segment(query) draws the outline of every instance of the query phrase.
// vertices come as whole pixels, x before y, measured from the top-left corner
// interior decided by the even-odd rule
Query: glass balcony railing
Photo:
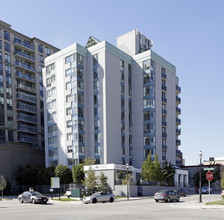
[[[16,43],[21,45],[32,50],[36,49],[34,47],[34,46],[26,42],[20,40],[16,38],[14,40],[15,45]]]
[[[181,86],[180,88],[177,84],[176,86],[176,90],[179,92],[181,92]]]
[[[18,128],[18,131],[21,131],[31,133],[37,133],[37,128],[34,128],[30,126],[24,126],[20,125]]]
[[[181,119],[177,118],[176,117],[176,121],[179,125],[181,123]]]
[[[162,137],[167,138],[167,133],[166,132],[162,132]]]
[[[34,97],[30,97],[25,95],[19,94],[17,94],[16,98],[19,99],[20,99],[32,102],[36,103],[36,98]]]
[[[162,78],[167,79],[167,77],[166,73],[162,73]]]
[[[162,98],[162,102],[168,103],[167,102],[167,98],[163,97]]]
[[[21,120],[34,123],[37,123],[37,118],[35,117],[28,116],[22,115],[18,115],[18,120]]]
[[[162,145],[162,149],[165,150],[167,150],[167,145]]]
[[[19,71],[17,71],[16,74],[16,76],[29,80],[29,81],[36,82],[36,79],[27,75],[26,75]]]
[[[176,99],[176,101],[180,103],[181,102],[181,98],[177,96]]]
[[[177,139],[176,141],[176,145],[180,145],[181,143],[181,141]]]
[[[35,72],[35,68],[31,66],[24,63],[23,63],[16,61],[15,64],[15,66],[18,66],[23,68],[27,70]]]
[[[19,110],[23,110],[28,111],[34,113],[38,112],[37,111],[36,107],[30,106],[31,105],[26,105],[20,102],[17,104],[17,109]]]
[[[181,113],[181,109],[177,107],[176,108],[176,112]]]
[[[36,91],[35,88],[30,87],[23,84],[19,84],[19,83],[15,86],[18,88],[20,88],[31,92],[35,92]]]
[[[35,63],[35,58],[34,57],[24,53],[20,51],[17,50],[15,51],[14,52],[15,55],[19,55],[30,60],[34,61]]]
[[[162,109],[162,114],[167,114],[167,110],[166,109]]]

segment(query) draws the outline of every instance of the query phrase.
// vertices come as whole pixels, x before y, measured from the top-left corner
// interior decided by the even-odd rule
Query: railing
[[[16,61],[15,64],[16,66],[20,66],[21,67],[29,70],[35,72],[35,68],[26,64]]]
[[[167,98],[163,97],[162,98],[162,102],[166,102],[165,103],[167,102]]]
[[[35,123],[37,122],[37,119],[33,117],[26,116],[20,115],[18,115],[18,120],[22,120]]]
[[[166,109],[162,109],[162,114],[167,114],[167,110]]]
[[[30,60],[35,61],[35,58],[20,51],[16,50],[17,51],[14,51],[15,56],[17,54]]]
[[[181,109],[177,107],[176,106],[176,111],[179,113],[181,113]]]
[[[167,79],[167,77],[166,73],[162,73],[162,78]]]
[[[24,95],[19,94],[15,97],[21,99],[28,101],[35,102],[36,102],[36,98],[29,97]]]
[[[167,138],[167,133],[166,132],[162,132],[162,137]]]
[[[35,92],[35,88],[29,87],[22,84],[18,84],[16,85],[18,89],[19,88],[27,90],[33,92]]]
[[[34,46],[31,45],[27,43],[15,38],[14,41],[14,43],[17,43],[28,48],[32,50],[34,50]]]
[[[177,86],[176,87],[176,91],[177,89],[180,93],[181,91],[181,87]]]
[[[33,82],[36,82],[36,79],[32,77],[26,75],[21,72],[17,71],[16,74],[16,76],[29,80]]]

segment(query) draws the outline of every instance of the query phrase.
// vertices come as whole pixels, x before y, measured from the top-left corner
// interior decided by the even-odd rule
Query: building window
[[[68,120],[70,121],[67,121],[67,128],[72,127],[72,120]]]
[[[65,58],[65,64],[71,63],[71,62],[75,61],[75,54],[71,54],[73,55],[70,55],[66,57]]]
[[[10,33],[6,31],[4,31],[4,39],[8,41],[10,41]]]
[[[71,82],[67,82],[66,85],[66,90],[70,90],[71,88]]]
[[[55,63],[53,63],[47,66],[46,67],[46,73],[49,74],[54,68],[55,70]]]
[[[72,139],[72,133],[68,133],[67,136],[67,141],[71,141]]]
[[[44,56],[40,54],[39,55],[39,62],[44,63]]]
[[[11,51],[10,48],[10,44],[6,42],[4,42],[4,47],[5,51],[10,52]]]
[[[10,55],[5,53],[5,62],[10,63],[11,63],[11,56]]]
[[[70,103],[71,101],[71,95],[67,95],[66,98],[66,103]]]
[[[50,54],[50,48],[46,47],[45,48],[45,55],[49,56]]]
[[[40,44],[38,46],[38,51],[41,53],[43,53],[43,46],[44,45]]]
[[[71,115],[72,113],[72,108],[67,108],[66,111],[66,115]]]

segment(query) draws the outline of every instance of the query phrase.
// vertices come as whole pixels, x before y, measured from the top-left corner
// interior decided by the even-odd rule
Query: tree
[[[73,182],[77,184],[82,184],[84,180],[85,175],[84,170],[84,164],[77,164],[79,165],[74,165],[72,168],[72,172]]]
[[[146,181],[152,181],[153,179],[153,175],[154,165],[153,161],[151,157],[151,153],[149,153],[146,160],[142,163],[142,179]]]
[[[44,184],[49,185],[51,184],[51,177],[54,177],[55,171],[55,167],[47,167],[47,169],[46,167],[44,171],[43,180]]]
[[[89,190],[93,193],[96,190],[97,186],[97,177],[95,176],[95,172],[91,169],[91,165],[95,164],[95,160],[91,157],[91,158],[89,157],[84,159],[84,164],[89,166],[89,167],[88,171],[85,171],[85,175],[86,173],[83,184],[85,185],[87,190]]]
[[[166,160],[163,170],[163,175],[165,184],[169,186],[173,186],[174,185],[174,181],[175,169],[171,163],[170,161],[168,165],[168,163]]]
[[[16,182],[18,185],[22,185],[22,178],[25,171],[25,169],[20,165],[16,168],[15,172],[15,176]]]
[[[98,191],[108,192],[109,190],[109,186],[107,182],[108,178],[102,171],[100,175],[98,178],[99,183],[98,184]]]
[[[222,175],[221,184],[221,186],[224,190],[224,172]]]
[[[163,171],[162,173],[161,162],[160,164],[158,160],[158,156],[156,153],[155,158],[154,165],[153,180],[156,182],[161,182],[163,179]]]
[[[24,172],[23,176],[22,177],[22,184],[25,185],[33,186],[38,184],[37,175],[40,168],[35,166],[27,166],[27,168]]]
[[[63,184],[68,184],[72,182],[72,173],[70,169],[66,166],[62,164],[58,165],[55,169],[55,176],[60,178],[60,183]]]
[[[3,191],[6,187],[7,186],[7,182],[5,178],[3,177],[5,176],[0,176],[0,189],[2,192],[2,198],[3,196]]]

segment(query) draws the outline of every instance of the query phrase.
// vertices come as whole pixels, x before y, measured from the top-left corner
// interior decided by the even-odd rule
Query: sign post
[[[206,179],[208,180],[209,190],[209,203],[210,201],[210,182],[213,178],[213,173],[210,171],[209,170],[206,174]]]

